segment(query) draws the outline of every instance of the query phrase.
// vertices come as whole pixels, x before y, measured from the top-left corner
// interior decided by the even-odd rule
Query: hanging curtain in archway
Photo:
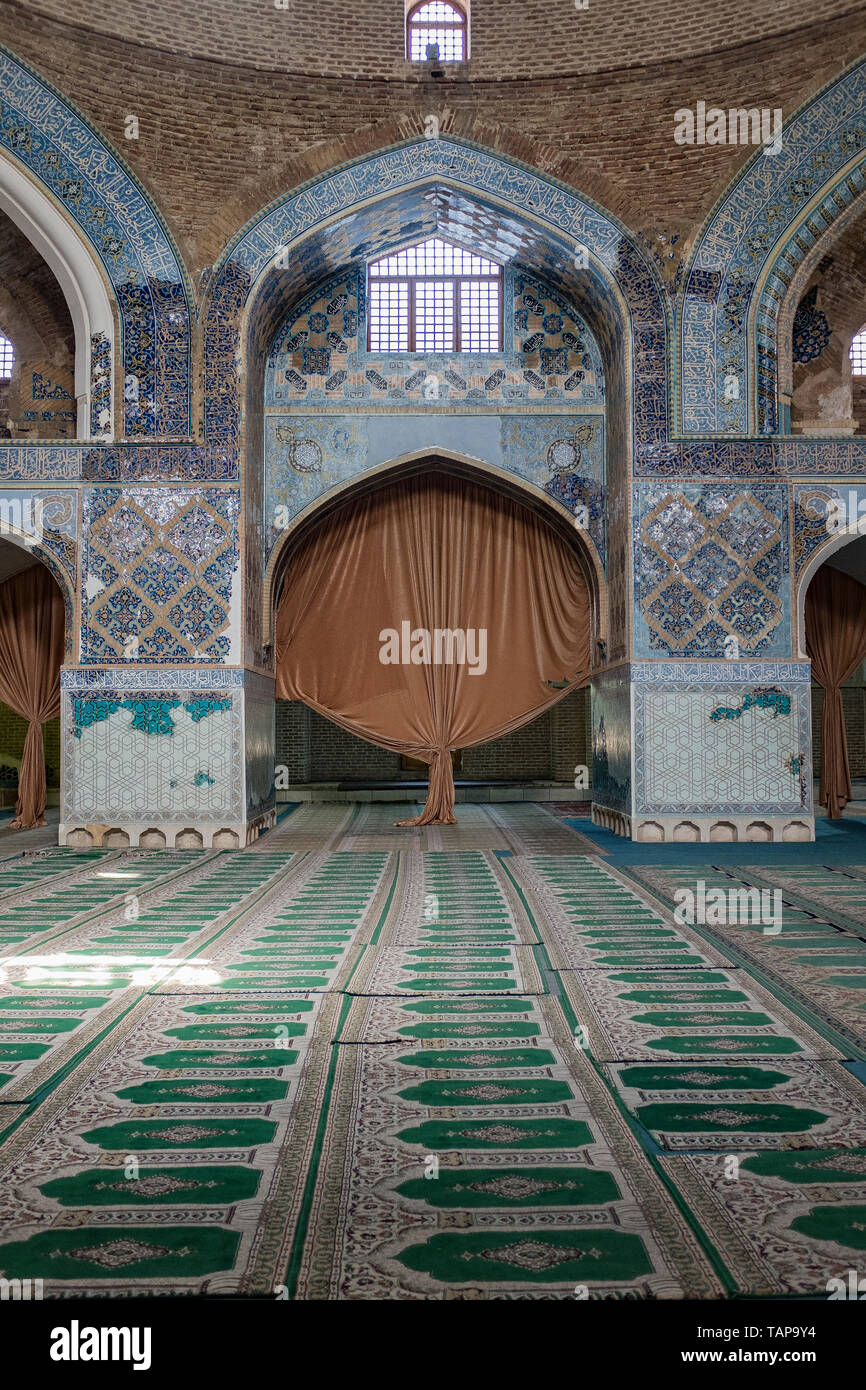
[[[20,766],[18,796],[12,828],[24,829],[45,824],[46,782],[42,729],[44,723],[58,714],[60,707],[60,672],[64,649],[64,604],[59,588],[46,568],[39,564],[0,583],[0,699],[29,723]]]
[[[825,690],[822,720],[822,748],[819,802],[826,806],[829,818],[839,818],[852,793],[841,691],[841,687],[866,655],[866,588],[851,576],[825,565],[817,572],[808,589],[805,602],[805,626],[807,650],[812,662],[812,674]]]
[[[430,765],[428,797],[421,816],[399,824],[455,823],[451,750],[496,739],[534,718],[570,691],[588,683],[590,668],[590,596],[574,549],[532,510],[485,486],[433,472],[388,485],[334,511],[300,545],[293,555],[277,618],[277,697],[300,700],[357,736]]]

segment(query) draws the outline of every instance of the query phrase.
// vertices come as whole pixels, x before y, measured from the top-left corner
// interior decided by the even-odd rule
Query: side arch
[[[825,255],[832,250],[851,225],[866,217],[866,190],[845,207],[831,200],[829,213],[825,216],[826,201],[821,203],[819,212],[798,229],[793,246],[787,246],[777,259],[767,277],[761,299],[756,308],[756,317],[759,351],[765,342],[769,361],[776,360],[777,414],[781,431],[788,433],[787,420],[794,383],[794,365],[793,344],[794,320],[799,303],[813,273]]]
[[[163,220],[140,183],[94,127],[40,75],[6,49],[0,47],[0,148],[38,185],[59,215],[72,223],[111,290],[119,321],[123,390],[116,391],[115,427],[124,437],[189,436],[191,421],[190,409],[192,293],[182,260]],[[104,361],[105,344],[98,347]]]
[[[805,636],[805,600],[810,585],[816,573],[829,558],[852,542],[863,539],[866,530],[862,513],[846,527],[842,527],[824,543],[814,551],[798,577],[796,589],[796,656],[801,659],[808,659]]]
[[[828,248],[852,221],[866,211],[866,159],[859,155],[832,181],[821,188],[789,230],[787,240],[758,279],[749,317],[750,338],[754,345],[755,387],[752,409],[753,428],[760,433],[776,432],[785,423],[782,405],[791,392],[793,379],[793,321],[802,288]]]
[[[64,602],[65,620],[64,649],[66,662],[75,661],[74,636],[77,629],[76,618],[76,594],[74,581],[57,558],[44,543],[35,541],[32,536],[4,516],[1,539],[30,555],[50,572],[60,591]]]
[[[677,421],[684,434],[774,434],[778,428],[777,356],[779,288],[818,237],[866,188],[866,134],[852,118],[866,103],[866,60],[860,59],[801,106],[783,125],[781,150],[774,156],[757,149],[716,202],[696,239],[683,278],[676,345],[677,377],[681,384]],[[739,395],[726,394],[725,379],[738,378]]]
[[[0,206],[44,259],[56,277],[70,311],[75,337],[75,391],[77,414],[76,438],[114,438],[117,395],[115,380],[116,314],[106,277],[92,247],[26,170],[6,152],[0,152]],[[108,375],[102,376],[102,362]],[[98,344],[104,344],[101,357]]]

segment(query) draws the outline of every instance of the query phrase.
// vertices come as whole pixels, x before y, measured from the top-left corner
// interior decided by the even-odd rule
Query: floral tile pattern
[[[233,585],[238,565],[237,522],[241,497],[236,489],[102,488],[86,494],[85,589],[82,616],[81,660],[85,663],[204,661],[231,661],[233,652],[230,630]]]
[[[635,601],[635,647],[637,655],[699,657],[782,656],[788,653],[790,600],[785,490],[779,485],[760,483],[745,491],[731,485],[685,484],[673,491],[645,483],[634,486]],[[739,647],[731,651],[731,638]]]

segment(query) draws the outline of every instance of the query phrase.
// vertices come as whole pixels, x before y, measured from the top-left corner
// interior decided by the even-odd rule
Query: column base
[[[652,817],[634,817],[632,839],[644,843],[724,843],[747,842],[751,843],[808,842],[815,838],[813,817],[743,816],[730,816],[722,818],[689,815],[664,816],[656,815]]]
[[[592,822],[600,827],[605,828],[624,838],[631,838],[632,832],[632,820],[630,816],[617,809],[593,803],[591,813]]]
[[[206,849],[225,850],[240,849],[251,844],[276,823],[276,809],[270,809],[252,821],[227,823],[190,821],[166,822],[122,822],[113,824],[62,822],[59,827],[58,842],[60,846],[78,849],[90,848],[119,849],[134,848],[143,849],[197,850]]]

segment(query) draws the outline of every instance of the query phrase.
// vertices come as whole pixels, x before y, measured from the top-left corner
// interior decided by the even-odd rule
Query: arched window
[[[854,337],[849,354],[852,365],[852,375],[857,376],[866,376],[866,328]]]
[[[370,263],[368,278],[369,347],[370,352],[451,353],[496,353],[502,349],[502,268],[499,264],[436,237]]]
[[[459,7],[444,0],[427,0],[427,2],[416,5],[410,10],[407,19],[407,55],[412,61],[423,62],[429,61],[452,62],[463,62],[467,55],[467,20],[464,11]]]
[[[11,379],[14,363],[14,350],[12,342],[0,335],[0,380]]]

